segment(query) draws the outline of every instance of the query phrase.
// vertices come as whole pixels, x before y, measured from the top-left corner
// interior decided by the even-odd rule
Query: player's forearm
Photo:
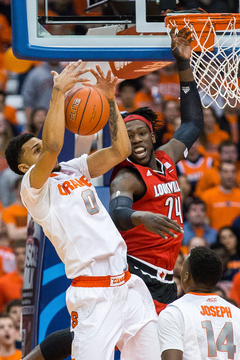
[[[65,93],[58,87],[54,85],[53,89],[48,112],[44,124],[42,138],[44,150],[47,150],[53,152],[59,153],[63,145],[65,128],[64,102]]]
[[[119,157],[120,161],[119,162],[123,160],[130,155],[131,151],[131,147],[128,135],[125,124],[119,111],[116,101],[116,99],[112,99],[114,100],[109,100],[110,111],[109,124],[110,133],[111,141],[111,146],[115,153],[116,152]]]

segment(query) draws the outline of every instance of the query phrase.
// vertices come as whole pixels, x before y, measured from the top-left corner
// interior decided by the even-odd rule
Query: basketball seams
[[[66,125],[69,126],[68,121],[68,117],[67,115],[69,106],[71,105],[72,106],[71,102],[72,98],[76,95],[77,92],[85,88],[82,87],[77,87],[75,92],[68,98],[68,93],[66,96],[65,100],[66,102],[66,98],[68,102],[65,110],[65,117]]]
[[[81,120],[79,122],[79,126],[77,131],[79,135],[79,132],[81,125],[84,115],[89,99],[90,95],[92,91],[92,90],[93,89],[89,88],[88,87],[89,91],[85,104],[82,114]]]
[[[100,98],[101,102],[101,112],[97,123],[94,128],[90,129],[92,130],[90,131],[85,135],[87,135],[91,134],[94,130],[95,129],[97,128],[98,124],[99,124],[102,117],[103,111],[103,102],[101,93],[96,89],[95,89],[97,92]]]

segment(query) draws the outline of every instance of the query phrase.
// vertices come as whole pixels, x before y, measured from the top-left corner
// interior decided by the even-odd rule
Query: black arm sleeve
[[[131,216],[134,211],[132,208],[133,201],[128,197],[126,196],[119,196],[114,198],[110,201],[109,208],[109,213],[112,219],[119,231],[125,231],[131,229],[135,227],[131,220]]]
[[[203,128],[203,115],[201,102],[197,87],[195,81],[189,82],[180,82],[180,89],[181,93],[180,95],[181,99],[180,103],[181,117],[181,125],[175,133],[173,137],[178,140],[185,144],[189,150],[193,144],[198,138]]]

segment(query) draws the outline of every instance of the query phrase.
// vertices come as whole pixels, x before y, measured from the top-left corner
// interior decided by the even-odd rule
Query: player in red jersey
[[[183,29],[176,35],[172,35],[172,51],[177,61],[180,81],[181,95],[181,125],[169,142],[153,151],[156,138],[154,131],[157,116],[150,108],[140,108],[123,116],[131,143],[132,152],[128,159],[115,167],[112,175],[110,189],[111,194],[110,215],[121,233],[127,245],[129,271],[141,277],[147,285],[152,295],[158,313],[177,298],[177,289],[173,279],[173,269],[181,246],[182,234],[179,230],[183,223],[181,198],[175,164],[182,159],[199,136],[203,125],[202,107],[197,89],[189,63],[190,45],[187,39],[190,33]]]
[[[182,124],[170,141],[155,152],[153,147],[155,142],[154,123],[157,117],[155,113],[147,109],[134,111],[130,117],[125,117],[126,125],[132,145],[132,155],[114,170],[111,186],[111,201],[110,208],[111,214],[117,226],[122,232],[129,247],[128,255],[129,270],[142,277],[146,283],[157,305],[157,309],[164,307],[176,298],[176,289],[172,277],[172,271],[181,244],[182,232],[182,216],[180,192],[176,172],[175,165],[183,156],[199,136],[203,126],[203,120],[201,103],[193,77],[189,62],[191,51],[189,38],[191,33],[184,29],[180,30],[178,34],[175,34],[175,28],[171,31],[172,43],[172,52],[177,61],[181,88],[181,106]],[[72,338],[69,328],[51,334],[25,357],[24,360],[62,360],[70,355]],[[135,248],[137,260],[131,256]],[[143,277],[143,272],[149,274]],[[139,204],[142,208],[138,208]]]

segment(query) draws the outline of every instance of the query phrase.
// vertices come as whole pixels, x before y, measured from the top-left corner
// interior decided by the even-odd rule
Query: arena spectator
[[[240,130],[239,132],[240,121],[237,107],[233,107],[227,104],[226,105],[223,110],[223,114],[219,119],[219,124],[221,129],[229,133],[232,140],[235,144],[239,144],[239,138]]]
[[[217,117],[215,112],[213,108],[209,107],[210,108],[203,108],[204,124],[203,132],[200,136],[200,141],[201,143],[204,147],[206,151],[207,155],[217,158],[218,156],[218,147],[222,141],[227,140],[231,139],[230,138],[229,134],[225,131],[221,130],[217,122]]]
[[[22,299],[21,289],[22,291],[24,272],[25,257],[26,249],[26,240],[18,240],[13,243],[13,251],[15,255],[16,261],[16,270],[12,273],[4,275],[0,278],[0,311],[4,311],[7,305],[11,300],[16,299]]]
[[[203,192],[201,196],[206,205],[206,210],[207,216],[210,222],[210,226],[218,230],[222,227],[232,224],[233,220],[240,214],[240,189],[235,187],[237,174],[236,169],[236,164],[232,162],[222,162],[220,168],[219,172],[220,178],[220,185],[214,187],[210,189]]]
[[[186,211],[188,206],[189,200],[190,202],[192,198],[191,194],[192,195],[191,185],[186,175],[179,175],[178,178],[179,185],[180,187],[182,201],[183,217],[183,218],[184,223],[187,219],[186,218]]]
[[[231,299],[235,300],[239,308],[240,306],[240,272],[239,272],[235,274],[233,278],[231,290],[229,296]]]
[[[20,299],[13,299],[15,300],[11,300],[7,305],[6,310],[7,313],[14,321],[16,332],[15,341],[15,345],[17,349],[21,349],[22,334],[21,333],[21,327],[22,307],[22,300]]]
[[[208,245],[205,239],[201,237],[197,236],[196,236],[191,239],[190,240],[188,246],[188,253],[190,253],[193,248],[200,246],[206,246]]]
[[[16,197],[14,192],[13,189],[15,181],[19,178],[20,178],[20,175],[16,174],[15,174],[8,166],[2,173],[0,177],[0,199],[2,203],[3,207],[7,207],[12,204],[16,201]]]
[[[15,342],[16,330],[14,324],[14,320],[7,314],[0,314],[0,359],[3,360],[19,360],[22,358],[22,354],[21,350],[15,348]]]
[[[137,89],[136,81],[134,80],[125,80],[121,82],[120,82],[118,86],[118,91],[119,95],[117,99],[117,103],[119,108],[119,111],[125,111],[130,112],[138,108],[136,107],[135,102],[135,97]]]
[[[17,109],[11,106],[6,104],[6,94],[4,91],[0,91],[0,112],[2,112],[5,117],[5,118],[9,123],[11,126],[14,137],[22,132],[22,128],[17,119]]]
[[[173,273],[175,276],[180,277],[181,269],[182,269],[182,265],[184,260],[184,256],[182,252],[180,251],[182,250],[180,250],[176,261],[174,266]]]
[[[191,184],[192,189],[193,193],[196,185],[200,178],[203,176],[207,169],[209,169],[212,167],[213,161],[212,157],[208,156],[203,156],[199,151],[199,147],[200,143],[198,139],[193,145],[189,151],[186,159],[181,160],[177,165],[177,169],[179,174],[186,174],[187,177]]]
[[[10,273],[11,273],[16,270],[16,265],[15,256],[10,245],[8,234],[6,229],[1,229],[0,236],[0,277],[5,274]]]
[[[137,91],[135,98],[135,104],[136,108],[145,107],[149,107],[158,114],[159,120],[160,124],[162,120],[162,103],[161,105],[162,100],[161,99],[157,101],[155,99],[152,92],[152,89],[158,89],[159,78],[159,74],[157,70],[153,72],[145,75],[139,79],[141,84],[141,87],[139,91]]]
[[[14,137],[13,134],[10,124],[7,122],[5,117],[3,113],[1,111],[0,114],[0,176],[4,170],[8,167],[5,157],[5,150],[10,140]]]
[[[7,19],[1,12],[0,15],[0,90],[4,91],[6,89],[6,85],[8,78],[8,73],[6,69],[6,67],[4,63],[4,52],[6,51],[7,47],[11,45],[11,28]]]
[[[189,201],[187,210],[186,215],[187,221],[184,222],[184,232],[183,236],[182,245],[189,246],[189,241],[194,237],[199,237],[204,238],[207,244],[211,244],[215,242],[217,235],[217,231],[211,227],[206,223],[206,206],[203,200],[196,197]]]
[[[173,100],[168,100],[163,102],[162,106],[162,110],[164,126],[163,134],[162,139],[162,144],[164,144],[168,142],[173,136],[175,132],[175,119],[180,117],[180,109],[179,104],[177,101]]]
[[[20,193],[22,177],[16,179],[14,185],[13,190],[15,194],[16,200],[13,204],[3,209],[2,214],[2,219],[6,225],[8,234],[10,240],[13,241],[20,239],[26,238],[27,234],[27,218],[28,214],[27,210],[23,204],[21,198]]]
[[[177,69],[176,62],[173,62],[173,63],[158,70],[159,76],[159,86],[158,84],[159,92],[163,99],[163,101],[173,100],[179,102],[180,94],[179,79]]]
[[[232,281],[234,276],[240,269],[240,242],[231,226],[225,226],[221,228],[220,228],[218,232],[217,237],[215,244],[212,245],[215,247],[219,247],[223,246],[227,251],[229,254],[229,258],[227,264],[227,268],[223,273],[223,275],[221,279],[223,281]]]
[[[34,109],[33,110],[30,117],[29,130],[30,132],[35,134],[37,137],[42,127],[47,114],[47,109],[43,107],[39,107]]]
[[[58,61],[53,62],[45,62],[38,66],[34,68],[29,72],[24,81],[22,88],[22,93],[28,127],[30,126],[30,119],[33,109],[39,107],[43,107],[48,109],[52,91],[53,83],[53,78],[51,72],[53,70],[60,74],[63,68]]]
[[[211,188],[220,184],[220,178],[219,171],[220,165],[222,161],[231,161],[236,163],[237,169],[237,178],[236,187],[239,187],[240,181],[240,164],[238,160],[238,153],[236,144],[229,140],[224,140],[226,141],[221,142],[218,149],[219,155],[219,160],[215,160],[213,165],[210,169],[206,169],[203,175],[199,180],[196,185],[195,192],[195,196],[200,196],[205,191]]]

